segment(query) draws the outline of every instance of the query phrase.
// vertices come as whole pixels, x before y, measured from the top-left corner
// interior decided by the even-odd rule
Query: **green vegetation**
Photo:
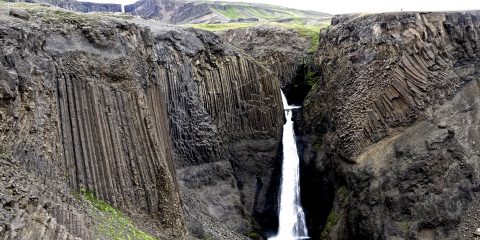
[[[326,225],[321,235],[323,237],[321,238],[326,238],[326,237],[332,230],[334,226],[338,223],[340,219],[340,215],[333,209],[332,209],[327,219]]]
[[[409,229],[410,229],[411,223],[410,221],[402,221],[401,223],[400,221],[400,226],[402,230],[404,233],[408,233]]]
[[[305,83],[309,86],[310,90],[314,84],[319,80],[319,77],[318,73],[313,71],[309,68],[307,71],[307,73],[305,75]]]
[[[326,238],[330,234],[334,227],[338,224],[342,217],[342,213],[337,213],[339,208],[341,212],[343,210],[348,203],[349,199],[349,191],[346,186],[340,186],[336,192],[336,194],[335,201],[341,205],[338,207],[333,207],[327,218],[327,221],[324,229],[321,235],[323,237],[321,238]]]
[[[349,192],[347,188],[348,187],[342,186],[337,190],[337,197],[338,195],[340,199],[345,200],[347,199]]]
[[[214,240],[212,236],[208,235],[206,235],[205,238],[205,240]]]
[[[241,17],[244,16],[240,13],[238,8],[233,6],[226,6],[226,7],[221,9],[217,8],[214,10],[216,11],[222,15],[228,18],[232,19],[236,19]]]
[[[222,31],[231,29],[246,28],[253,27],[259,25],[258,23],[254,22],[249,22],[245,23],[229,23],[209,24],[190,24],[186,25],[186,26],[209,31]]]
[[[267,25],[279,27],[296,31],[301,36],[308,39],[311,43],[310,47],[308,50],[309,53],[315,52],[318,48],[319,40],[320,29],[327,27],[330,25],[328,22],[312,25],[314,24],[306,24],[302,22],[299,18],[290,22],[283,23],[271,22],[253,22],[231,23],[207,24],[190,24],[185,26],[211,31],[223,31],[231,29],[248,28],[263,25]]]
[[[79,198],[90,206],[89,214],[91,214],[95,220],[101,224],[96,225],[97,234],[100,236],[118,240],[155,240],[156,238],[138,229],[131,220],[122,214],[122,212],[116,209],[107,203],[103,201],[96,199],[93,193],[83,188],[80,189],[80,194],[74,194],[75,198]]]
[[[258,240],[263,238],[261,236],[259,233],[255,232],[252,232],[247,235],[250,239]]]
[[[231,19],[246,18],[258,18],[261,20],[274,20],[296,18],[318,18],[325,17],[325,14],[312,11],[299,10],[276,6],[263,4],[239,3],[216,2],[216,3],[211,5],[212,9],[216,12],[222,15],[227,18]]]

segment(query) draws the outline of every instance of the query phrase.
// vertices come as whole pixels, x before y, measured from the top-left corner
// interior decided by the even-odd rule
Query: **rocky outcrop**
[[[304,163],[302,182],[303,199],[323,199],[323,206],[333,207],[329,214],[311,205],[306,206],[308,221],[317,222],[320,228],[312,229],[317,239],[323,229],[322,237],[328,239],[468,239],[472,235],[462,236],[455,232],[460,225],[471,228],[472,233],[477,228],[464,217],[479,196],[480,182],[478,135],[479,107],[479,40],[478,36],[480,13],[474,11],[461,13],[396,13],[343,17],[339,20],[332,20],[333,26],[322,33],[316,60],[320,70],[320,79],[307,96],[299,121],[303,121],[298,130],[304,134],[302,139]],[[308,193],[318,188],[326,190],[321,195]],[[327,181],[321,182],[308,181],[314,176]]]
[[[85,13],[94,12],[122,12],[121,4],[97,3],[72,0],[7,0],[7,2],[22,2],[35,3],[48,4],[60,7],[68,10]]]

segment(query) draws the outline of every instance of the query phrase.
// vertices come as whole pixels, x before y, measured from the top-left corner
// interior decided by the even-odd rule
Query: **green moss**
[[[319,78],[318,74],[310,69],[308,69],[306,74],[305,75],[305,81],[306,83],[310,88],[311,89],[313,85],[317,82]]]
[[[91,207],[89,213],[99,224],[95,225],[98,237],[110,239],[121,240],[125,239],[132,240],[155,240],[156,238],[138,229],[133,222],[120,211],[103,201],[96,199],[92,192],[81,187],[79,196]]]
[[[263,238],[261,236],[259,233],[255,232],[252,232],[247,235],[250,239],[258,240]]]
[[[206,238],[203,240],[214,240],[212,236],[208,235],[204,237]]]
[[[409,229],[410,229],[411,223],[410,221],[402,221],[401,223],[400,221],[400,226],[402,230],[404,233],[408,233]]]
[[[333,209],[332,209],[327,219],[327,221],[324,229],[321,235],[323,237],[321,238],[326,238],[328,235],[332,230],[334,226],[338,223],[340,219],[340,215]]]
[[[347,198],[349,193],[348,189],[345,186],[341,186],[337,191],[337,196],[339,196],[339,198],[344,199],[346,199]]]

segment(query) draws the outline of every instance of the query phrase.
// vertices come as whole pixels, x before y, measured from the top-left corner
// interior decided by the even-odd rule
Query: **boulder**
[[[10,8],[9,15],[26,20],[29,20],[30,16],[30,15],[26,10],[20,9],[16,9],[12,8],[11,10]]]

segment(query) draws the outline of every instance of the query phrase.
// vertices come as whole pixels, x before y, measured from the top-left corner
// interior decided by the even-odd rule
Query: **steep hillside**
[[[277,21],[281,22],[283,21],[302,20],[311,23],[318,23],[332,17],[328,14],[312,11],[299,10],[276,6],[247,3],[235,3],[215,1],[186,1],[164,0],[141,0],[133,4],[125,6],[125,12],[130,13],[148,18],[157,18],[163,21],[175,24],[194,23],[219,23],[234,22]]]

